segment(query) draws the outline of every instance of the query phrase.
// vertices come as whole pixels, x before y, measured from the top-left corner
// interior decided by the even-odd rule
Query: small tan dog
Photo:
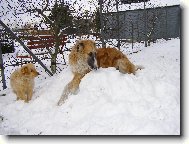
[[[13,72],[10,77],[10,83],[14,93],[16,94],[18,100],[20,99],[26,101],[24,102],[29,102],[31,99],[33,94],[34,82],[34,78],[38,76],[39,74],[36,70],[34,64],[30,63],[29,63],[25,65]]]
[[[138,65],[134,65],[134,64],[130,62],[126,55],[125,55],[120,51],[115,48],[111,48],[109,47],[107,48],[101,48],[97,49],[97,56],[96,56],[98,64],[98,67],[106,68],[110,67],[114,67],[122,73],[124,74],[128,73],[129,74],[133,73],[134,75],[135,73],[138,69],[143,69],[143,67]]]

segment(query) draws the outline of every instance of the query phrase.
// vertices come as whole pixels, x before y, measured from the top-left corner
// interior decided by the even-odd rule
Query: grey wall
[[[142,41],[145,40],[145,13],[144,9],[139,9],[137,10],[132,10],[124,11],[109,13],[103,13],[102,17],[103,21],[104,29],[104,35],[105,39],[119,39],[117,38],[124,39],[131,39],[133,33],[133,39],[138,41]],[[175,5],[177,6],[160,7],[151,9],[146,9],[147,17],[147,34],[151,34],[150,38],[156,40],[154,39],[167,38],[173,38],[180,37],[180,5]]]

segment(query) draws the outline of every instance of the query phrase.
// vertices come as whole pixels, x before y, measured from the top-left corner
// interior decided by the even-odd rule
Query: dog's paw
[[[145,69],[144,68],[144,66],[140,65],[136,65],[135,67],[136,71],[139,70]]]
[[[72,94],[77,95],[79,92],[80,91],[79,88],[77,89],[76,90],[72,92]]]
[[[29,103],[29,100],[24,100],[25,103]]]
[[[65,101],[63,100],[59,100],[59,103],[58,101],[57,106],[61,106]]]
[[[64,101],[68,98],[64,96],[62,96],[59,101],[58,100],[57,106],[60,106],[66,102]]]

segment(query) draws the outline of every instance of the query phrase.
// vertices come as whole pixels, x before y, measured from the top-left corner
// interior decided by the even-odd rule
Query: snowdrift
[[[70,95],[66,103],[61,106],[56,105],[60,97],[64,87],[72,78],[72,75],[69,68],[65,69],[59,74],[44,80],[36,79],[35,93],[31,101],[27,104],[22,101],[16,101],[16,97],[10,88],[9,88],[3,92],[7,95],[4,97],[0,97],[0,115],[3,119],[0,119],[0,134],[5,135],[9,135],[13,134],[20,135],[102,135],[180,135],[180,39],[173,39],[169,41],[165,41],[161,40],[149,47],[143,48],[140,52],[128,56],[129,59],[135,64],[143,65],[146,69],[138,70],[136,75],[130,74],[122,74],[114,68],[109,68],[105,69],[101,68],[96,71],[92,71],[83,78],[80,85],[80,91],[75,95]]]

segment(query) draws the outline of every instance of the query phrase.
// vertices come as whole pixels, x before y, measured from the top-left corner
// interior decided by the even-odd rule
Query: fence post
[[[2,55],[2,46],[0,42],[0,64],[1,74],[3,86],[3,89],[6,89],[7,88],[6,83],[4,72],[3,60]]]
[[[133,41],[134,35],[134,30],[133,21],[131,21],[132,29],[132,51],[133,51],[134,39]]]
[[[145,35],[145,47],[147,47],[147,13],[146,8],[145,4],[146,6],[145,0],[144,1],[144,18],[145,16],[144,21],[145,27],[144,31]]]
[[[117,44],[119,51],[120,49],[120,29],[119,31],[120,27],[120,23],[119,12],[118,4],[118,0],[116,0],[116,4],[117,16],[117,24],[118,30],[117,28],[118,38],[118,44]]]
[[[100,18],[101,32],[100,30],[101,35],[102,47],[105,47],[106,46],[105,42],[104,33],[104,26],[103,21],[102,8],[103,0],[99,0],[100,8]]]
[[[165,16],[166,20],[166,34],[165,39],[168,40],[168,36],[167,27],[168,29],[167,24],[167,17],[168,19],[167,14],[167,3],[166,6],[166,18]]]

